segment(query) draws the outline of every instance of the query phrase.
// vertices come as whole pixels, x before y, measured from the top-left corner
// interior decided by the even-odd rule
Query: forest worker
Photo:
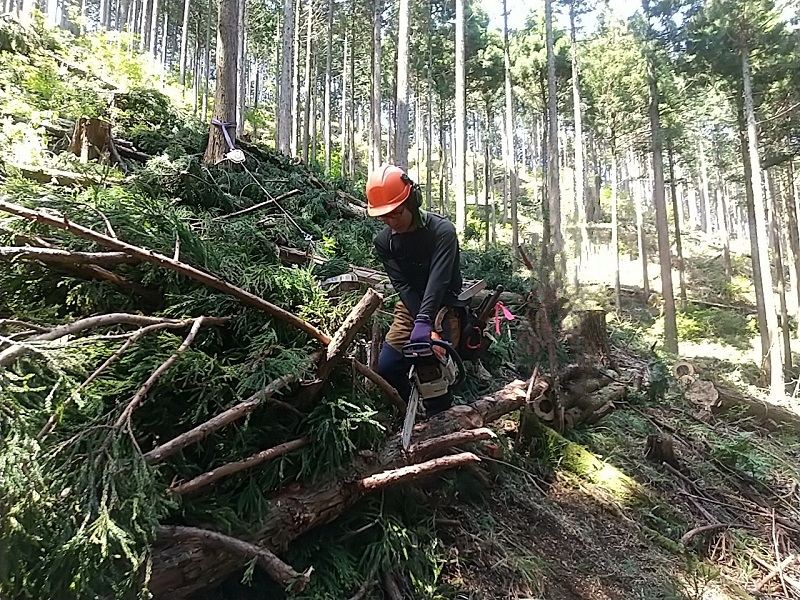
[[[402,347],[409,342],[428,342],[439,337],[457,346],[460,332],[460,308],[466,304],[458,299],[462,284],[459,261],[459,245],[454,225],[447,218],[421,209],[421,190],[400,167],[385,164],[372,172],[366,185],[369,216],[380,218],[386,226],[374,239],[375,249],[394,288],[398,292],[400,300],[395,306],[393,322],[386,336],[378,361],[378,372],[408,401],[410,390],[408,367],[402,354]],[[452,393],[424,401],[427,417],[446,410],[452,402]]]

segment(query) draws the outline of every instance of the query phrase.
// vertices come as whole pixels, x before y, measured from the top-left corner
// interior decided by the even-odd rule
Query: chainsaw
[[[403,356],[410,366],[408,374],[411,386],[402,434],[402,442],[403,450],[407,451],[410,445],[411,435],[419,408],[422,401],[439,397],[447,393],[451,386],[459,385],[463,380],[465,376],[464,366],[460,357],[451,344],[440,340],[433,339],[429,342],[419,342],[407,343],[403,348]],[[443,349],[444,353],[437,352],[437,348]]]

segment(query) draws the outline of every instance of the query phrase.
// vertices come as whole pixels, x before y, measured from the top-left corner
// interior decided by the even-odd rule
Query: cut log
[[[720,395],[714,383],[710,381],[698,380],[692,383],[685,389],[685,397],[697,406],[706,410],[710,410],[719,404]]]
[[[387,484],[403,482],[439,469],[476,461],[474,455],[468,453],[436,459],[416,466],[417,470],[397,471],[408,466],[399,433],[388,440],[383,450],[374,457],[356,457],[346,474],[337,472],[318,482],[314,487],[294,485],[274,497],[264,521],[265,526],[247,542],[280,554],[298,536],[335,519],[346,509],[381,482]],[[213,549],[197,541],[158,539],[153,551],[150,590],[156,598],[182,598],[221,579],[243,565],[245,560]],[[414,439],[419,443],[464,429],[474,429],[524,405],[527,389],[526,382],[516,380],[492,395],[483,397],[469,406],[457,406],[415,427]]]
[[[139,259],[120,252],[89,252],[69,251],[51,248],[40,248],[28,246],[5,246],[0,248],[0,260],[10,260],[15,259],[36,260],[47,263],[74,264],[82,264],[111,265],[141,262]]]
[[[684,376],[694,376],[695,372],[694,366],[690,363],[685,361],[677,361],[673,366],[673,373],[676,378],[680,378]]]

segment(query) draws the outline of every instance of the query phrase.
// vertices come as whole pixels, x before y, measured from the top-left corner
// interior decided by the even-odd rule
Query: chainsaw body
[[[463,380],[465,375],[463,364],[459,356],[455,350],[449,343],[438,340],[427,342],[408,343],[403,348],[403,356],[410,365],[409,370],[409,378],[411,386],[411,391],[407,407],[402,434],[402,443],[404,450],[409,450],[411,435],[420,401],[439,397],[445,395],[452,386],[460,384]],[[440,356],[435,350],[437,346],[445,350],[444,356]]]

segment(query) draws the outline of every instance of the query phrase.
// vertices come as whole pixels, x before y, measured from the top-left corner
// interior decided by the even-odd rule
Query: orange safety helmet
[[[412,181],[400,167],[389,165],[385,165],[375,169],[370,175],[366,187],[366,194],[368,202],[367,213],[373,217],[379,217],[388,214],[397,208],[409,198],[412,190]]]

